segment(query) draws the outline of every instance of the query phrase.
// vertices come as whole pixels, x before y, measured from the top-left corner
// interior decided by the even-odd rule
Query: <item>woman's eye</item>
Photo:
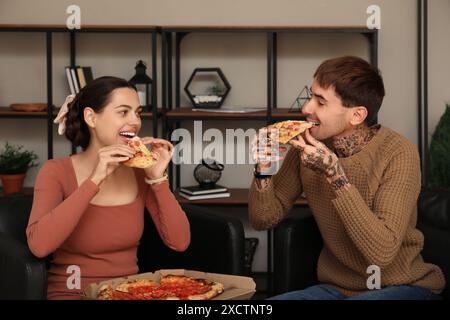
[[[139,117],[141,117],[143,112],[142,109],[141,111],[139,111],[135,114]]]
[[[119,111],[119,115],[120,113],[123,117],[124,116],[127,114],[127,110],[122,110],[124,111]]]

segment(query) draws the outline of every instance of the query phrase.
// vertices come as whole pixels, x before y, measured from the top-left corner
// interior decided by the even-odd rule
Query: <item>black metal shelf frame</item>
[[[83,33],[146,33],[151,35],[151,41],[152,81],[152,115],[153,135],[158,137],[157,100],[157,41],[158,27],[142,27],[138,28],[128,27],[119,27],[115,28],[109,27],[91,27],[71,30],[61,26],[12,26],[0,26],[0,32],[20,32],[45,33],[46,37],[46,54],[47,100],[47,133],[48,159],[53,159],[53,124],[52,120],[53,112],[53,89],[52,66],[53,59],[52,50],[53,47],[52,38],[53,33],[69,33],[70,45],[70,67],[76,67],[76,35]],[[76,148],[72,145],[72,153],[76,153]]]

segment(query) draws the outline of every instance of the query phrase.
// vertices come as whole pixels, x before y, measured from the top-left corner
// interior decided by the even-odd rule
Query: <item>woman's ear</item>
[[[362,106],[359,106],[352,108],[352,114],[350,123],[355,126],[356,126],[363,123],[367,117],[368,116],[368,112],[366,107]]]
[[[84,119],[88,126],[92,128],[95,128],[96,124],[96,114],[95,112],[92,108],[88,107],[87,107],[83,109],[84,115]]]

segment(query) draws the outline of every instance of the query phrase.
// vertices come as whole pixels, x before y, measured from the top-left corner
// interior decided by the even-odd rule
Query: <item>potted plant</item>
[[[6,142],[5,148],[0,151],[0,176],[3,187],[3,193],[6,195],[14,193],[21,192],[23,187],[23,183],[28,169],[38,165],[35,161],[39,157],[32,151],[22,150],[24,146],[12,145]]]
[[[446,109],[439,122],[432,137],[432,140],[430,146],[430,180],[432,186],[445,189],[450,189],[450,105],[447,103]]]

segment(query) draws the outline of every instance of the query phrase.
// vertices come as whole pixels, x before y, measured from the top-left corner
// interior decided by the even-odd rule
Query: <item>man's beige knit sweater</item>
[[[397,285],[414,285],[430,289],[436,293],[441,293],[445,284],[445,279],[439,267],[424,262],[420,254],[424,241],[422,233],[416,229],[417,211],[416,203],[420,190],[420,163],[416,147],[405,138],[382,125],[375,136],[360,152],[340,160],[351,186],[337,197],[325,177],[303,166],[300,162],[300,155],[297,149],[291,148],[277,174],[273,176],[268,187],[262,190],[257,189],[255,182],[251,186],[249,202],[250,219],[254,228],[261,230],[271,228],[281,221],[289,211],[300,194],[304,191],[310,208],[319,227],[324,243],[318,263],[318,278],[321,283],[330,284],[347,296],[352,296],[367,291],[368,267],[377,264],[381,269],[381,287]]]

